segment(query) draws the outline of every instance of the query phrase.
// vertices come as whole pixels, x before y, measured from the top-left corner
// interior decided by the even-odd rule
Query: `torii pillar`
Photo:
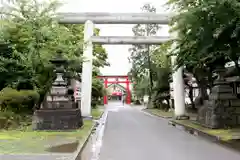
[[[106,77],[104,80],[104,84],[105,90],[108,86],[108,79]],[[106,95],[108,94],[104,95],[103,99],[104,97],[103,101],[104,99],[104,104],[107,104],[108,102],[108,95]]]
[[[183,80],[183,66],[180,67],[176,70],[175,71],[176,56],[171,56],[172,69],[175,70],[172,74],[173,84],[173,88],[174,106],[174,113],[175,119],[187,119],[190,117],[186,116],[185,99],[184,81]],[[176,51],[177,42],[173,42],[172,47],[173,52]],[[170,33],[174,40],[175,39],[177,38],[177,32],[172,32],[174,33]]]
[[[166,13],[168,14],[148,13],[149,14],[143,13],[63,13],[58,15],[59,19],[57,20],[61,23],[70,24],[85,24],[84,39],[84,53],[85,61],[83,62],[82,77],[82,94],[81,107],[83,116],[91,116],[91,98],[92,76],[92,57],[93,47],[92,43],[105,44],[147,44],[151,45],[156,44],[158,45],[169,40],[169,37],[140,37],[130,37],[126,36],[118,37],[103,37],[93,36],[94,26],[92,22],[96,24],[158,24],[168,24],[172,14]],[[174,92],[175,108],[175,116],[178,117],[184,116],[185,111],[184,94],[184,87],[182,77],[182,68],[179,68],[173,75]],[[173,56],[173,61],[175,61]]]
[[[91,39],[92,35],[93,37],[94,30],[94,26],[93,22],[88,20],[89,21],[86,21],[84,29],[84,41],[83,56],[85,59],[82,65],[82,80],[81,101],[81,108],[82,116],[87,117],[91,117],[91,103],[92,85],[92,71],[93,53],[93,45]]]
[[[130,82],[128,76],[126,79],[126,87],[127,95],[126,100],[126,104],[131,104],[131,97],[130,86]]]

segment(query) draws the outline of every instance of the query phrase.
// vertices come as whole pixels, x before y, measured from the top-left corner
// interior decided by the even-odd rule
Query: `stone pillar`
[[[82,109],[81,108],[81,95],[77,95],[79,91],[80,88],[81,90],[81,82],[77,80],[73,79],[71,80],[72,88],[74,88],[74,92],[75,96],[74,94],[75,100],[75,101],[77,104],[78,108]]]
[[[82,95],[81,102],[81,106],[82,116],[86,117],[90,117],[91,115],[91,100],[92,82],[92,68],[93,50],[93,45],[90,39],[93,35],[94,33],[94,26],[93,22],[88,20],[87,22],[86,20],[84,31],[84,38],[83,57],[85,58],[83,63],[82,66],[82,84],[81,97]]]
[[[108,86],[108,79],[106,79],[108,78],[104,79],[104,86],[106,90]],[[104,95],[103,99],[104,97],[103,101],[104,99],[104,104],[107,104],[108,102],[108,95]]]
[[[173,88],[174,106],[174,114],[176,119],[180,119],[185,118],[183,119],[188,118],[185,115],[185,92],[184,88],[183,73],[183,67],[179,67],[172,75],[173,83]],[[172,68],[175,69],[175,62],[177,57],[175,56],[171,56]],[[176,48],[176,43],[175,41],[172,45],[172,50],[175,50]],[[175,33],[171,36],[175,36],[173,37],[176,38],[177,34]]]
[[[130,94],[130,88],[129,84],[130,82],[128,78],[126,78],[126,89],[127,93],[126,104],[131,104],[131,94],[130,96],[131,92]]]

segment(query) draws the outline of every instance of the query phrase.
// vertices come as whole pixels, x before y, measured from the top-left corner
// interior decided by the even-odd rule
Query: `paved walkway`
[[[232,150],[208,141],[200,137],[196,137],[186,133],[173,127],[168,125],[167,121],[162,119],[147,115],[143,113],[136,109],[132,109],[131,107],[122,107],[120,103],[117,105],[116,103],[109,105],[108,110],[109,108],[108,118],[103,139],[103,144],[100,155],[100,160],[215,160],[240,160],[240,153],[236,152]]]

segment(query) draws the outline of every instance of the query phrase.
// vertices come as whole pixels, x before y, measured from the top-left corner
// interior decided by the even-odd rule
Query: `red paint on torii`
[[[125,83],[126,85],[126,89],[127,95],[126,100],[126,104],[130,104],[131,102],[130,86],[130,82],[131,83],[128,76],[126,75],[112,75],[106,76],[108,75],[104,75],[102,76],[98,76],[96,77],[100,78],[104,80],[104,87],[107,88],[108,86],[108,84],[114,84]],[[108,99],[107,95],[104,95],[104,104],[107,104],[108,100]],[[116,80],[114,81],[108,81],[109,78],[116,78]],[[126,80],[122,81],[118,81],[118,78],[123,78]]]

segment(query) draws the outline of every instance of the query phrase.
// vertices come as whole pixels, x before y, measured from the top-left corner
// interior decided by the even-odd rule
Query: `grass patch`
[[[93,109],[92,110],[92,115],[93,119],[99,119],[103,113],[104,112],[104,108],[102,107],[98,107]]]
[[[173,117],[173,112],[172,111],[168,112],[158,109],[146,109],[146,111],[150,112],[152,114],[162,117],[166,118],[170,118]]]
[[[0,135],[0,154],[4,154],[25,153],[49,153],[48,149],[54,146],[56,147],[64,144],[73,143],[84,143],[85,138],[89,135],[90,131],[93,126],[93,122],[89,120],[85,120],[84,122],[84,126],[80,129],[73,131],[32,131],[30,127],[29,127],[24,130],[1,130]]]
[[[220,138],[220,140],[224,141],[228,141],[240,139],[240,128],[232,129],[212,129],[204,127],[198,124],[193,121],[189,120],[173,120],[173,122],[174,122],[181,125],[198,130],[210,135],[215,136]]]

